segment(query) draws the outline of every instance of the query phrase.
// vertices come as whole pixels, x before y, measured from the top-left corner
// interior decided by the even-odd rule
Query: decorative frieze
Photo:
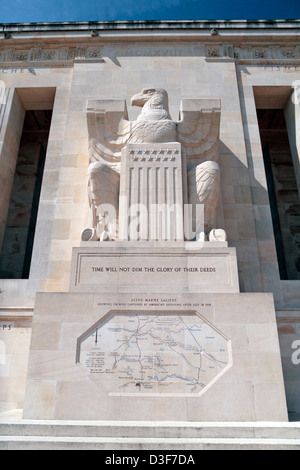
[[[221,59],[226,58],[232,58],[234,57],[234,53],[233,46],[231,45],[207,45],[206,48],[206,57],[212,59],[217,58]]]
[[[10,65],[21,64],[28,67],[38,65],[52,66],[59,65],[71,65],[77,62],[104,62],[102,51],[103,46],[99,45],[90,46],[84,45],[75,46],[57,47],[34,47],[30,49],[20,48],[6,48],[0,49],[0,64]],[[242,45],[236,46],[232,44],[213,44],[207,44],[201,48],[200,55],[205,55],[206,60],[211,61],[216,61],[233,60],[240,63],[276,63],[280,62],[287,63],[300,61],[300,46],[258,45]],[[122,52],[126,56],[169,56],[180,55],[180,48],[162,48],[159,55],[154,48],[143,48],[132,49]]]
[[[4,65],[18,64],[22,63],[28,66],[39,65],[64,65],[71,64],[77,61],[98,62],[103,61],[102,54],[102,46],[86,47],[88,46],[69,46],[71,47],[49,48],[50,47],[44,48],[34,47],[30,49],[22,49],[12,48],[0,50],[0,63]]]
[[[299,46],[290,46],[286,47],[274,45],[275,46],[258,46],[252,45],[242,46],[238,46],[219,44],[215,44],[211,45],[206,45],[206,60],[220,60],[233,59],[238,62],[263,63],[268,63],[266,62],[274,63],[279,61],[288,62],[300,60],[300,50]]]

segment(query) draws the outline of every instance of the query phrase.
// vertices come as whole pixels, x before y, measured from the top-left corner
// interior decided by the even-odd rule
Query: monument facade
[[[300,379],[297,358],[299,307],[299,102],[298,97],[300,50],[297,42],[299,22],[219,22],[128,23],[111,23],[48,25],[2,25],[4,37],[0,49],[1,106],[0,111],[0,174],[3,190],[1,201],[0,316],[1,372],[0,413],[4,416],[17,413],[24,418],[45,419],[183,421],[286,421],[299,416]]]

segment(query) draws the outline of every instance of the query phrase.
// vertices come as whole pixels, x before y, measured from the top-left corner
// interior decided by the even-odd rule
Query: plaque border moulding
[[[81,344],[92,335],[95,330],[102,324],[108,323],[114,316],[121,315],[146,315],[148,316],[153,315],[157,316],[162,315],[172,316],[185,315],[196,316],[203,322],[216,332],[220,336],[224,339],[227,345],[227,351],[228,361],[226,366],[212,379],[208,382],[200,392],[196,393],[168,392],[164,393],[152,392],[110,392],[106,390],[107,396],[114,397],[118,396],[127,397],[163,398],[174,397],[199,398],[204,394],[225,374],[230,370],[233,364],[232,341],[214,325],[196,310],[154,310],[148,309],[141,312],[138,310],[111,310],[89,328],[77,339],[76,352],[76,357],[75,362],[85,373],[89,379],[104,391],[103,385],[101,385],[102,377],[98,381],[93,379],[92,375],[84,365],[80,363],[81,349]]]

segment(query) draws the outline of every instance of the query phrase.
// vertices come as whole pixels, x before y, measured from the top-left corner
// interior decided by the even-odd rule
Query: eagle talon
[[[227,235],[225,231],[226,230],[220,229],[213,229],[209,234],[209,241],[219,241],[226,242],[227,240]]]

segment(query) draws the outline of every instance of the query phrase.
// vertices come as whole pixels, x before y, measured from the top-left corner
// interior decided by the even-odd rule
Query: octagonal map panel
[[[201,394],[222,375],[231,365],[231,341],[196,312],[184,313],[135,313],[134,314],[124,313],[113,313],[107,316],[104,320],[97,323],[78,339],[77,360],[86,370],[92,380],[96,382],[110,394],[134,394],[138,393],[163,394]]]

